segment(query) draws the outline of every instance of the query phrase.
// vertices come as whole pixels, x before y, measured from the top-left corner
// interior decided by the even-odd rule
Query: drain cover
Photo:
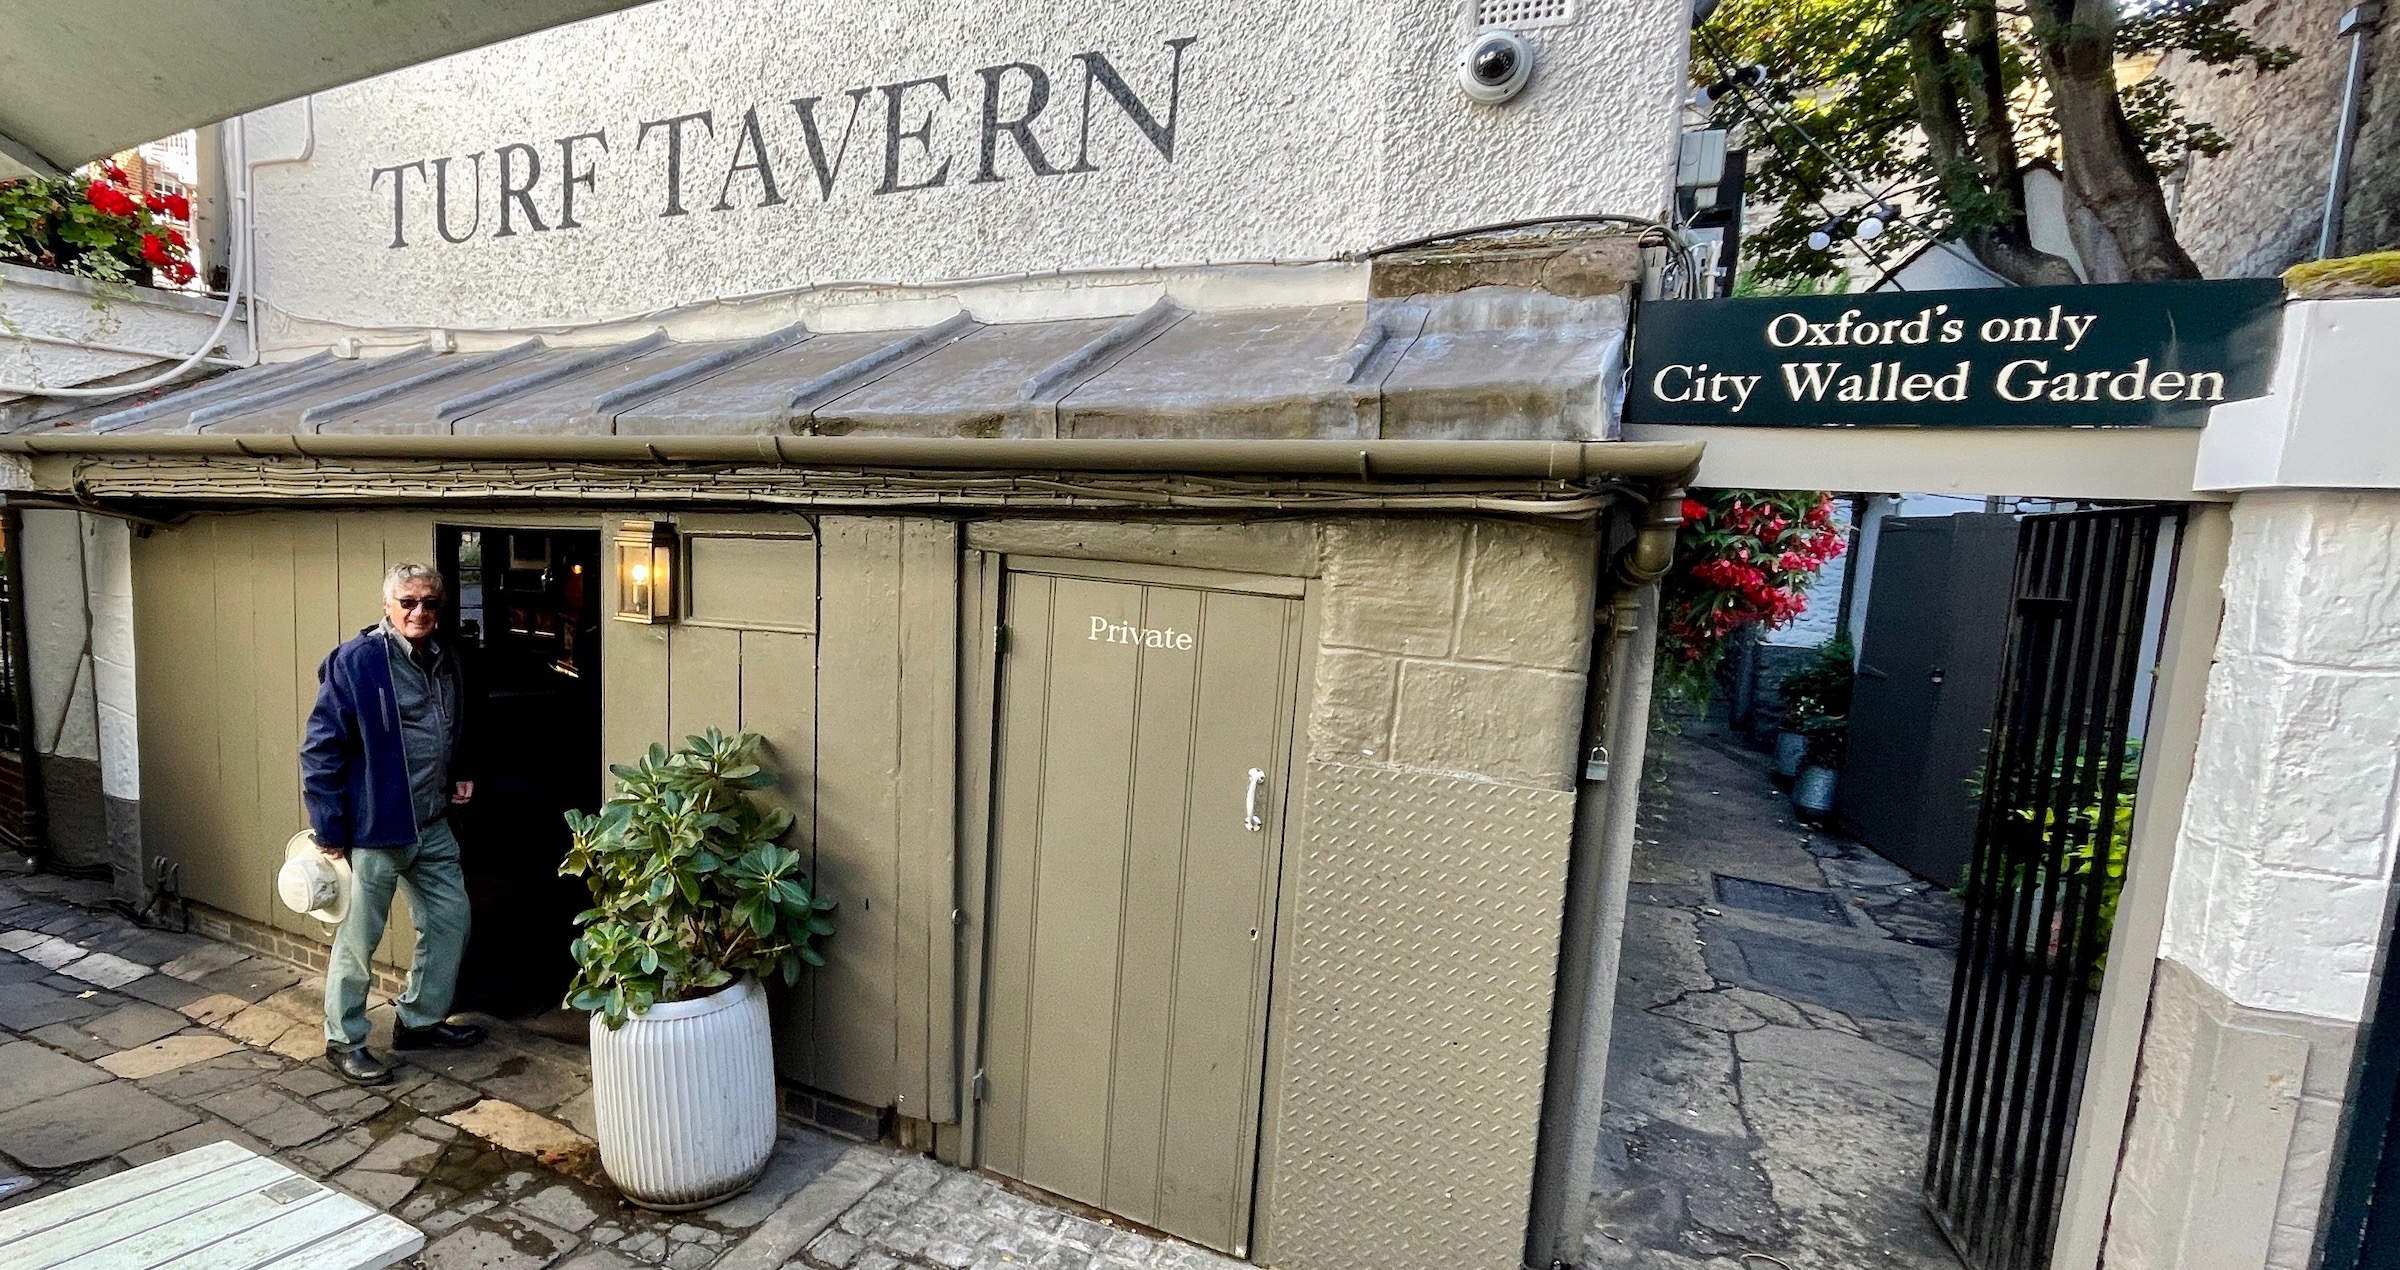
[[[1719,902],[1724,905],[1786,918],[1847,926],[1847,921],[1837,900],[1828,892],[1718,874],[1713,876]]]

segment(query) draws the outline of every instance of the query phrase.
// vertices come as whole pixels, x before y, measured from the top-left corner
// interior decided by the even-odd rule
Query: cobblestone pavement
[[[765,1270],[790,1264],[824,1270],[998,1270],[1227,1270],[1239,1264],[1193,1247],[1085,1217],[1011,1192],[993,1180],[876,1145],[852,1144],[787,1123],[765,1177],[747,1193],[707,1210],[666,1216],[624,1204],[599,1171],[584,1050],[494,1019],[492,1039],[468,1051],[407,1052],[397,1082],[368,1090],[346,1084],[324,1064],[319,978],[289,964],[195,936],[147,930],[104,908],[106,886],[29,873],[11,856],[0,855],[0,1209],[212,1142],[227,1139],[274,1158],[416,1224],[430,1242],[410,1265],[432,1270]],[[378,1049],[389,1042],[389,1002],[371,1011]]]
[[[1957,1270],[1959,1264],[1917,1202],[1959,917],[1956,900],[1845,838],[1798,825],[1759,756],[1742,747],[1714,720],[1685,719],[1678,734],[1656,734],[1640,820],[1585,1264],[1610,1270],[1755,1270],[1743,1254],[1766,1254],[1794,1266],[1849,1270]]]

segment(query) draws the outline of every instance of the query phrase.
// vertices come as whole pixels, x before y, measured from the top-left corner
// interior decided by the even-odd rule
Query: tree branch
[[[2114,240],[2130,280],[2149,281],[2198,278],[2199,271],[2178,243],[2158,178],[2123,110],[2116,78],[2114,39],[2116,16],[2113,0],[2030,0],[2034,39],[2056,117],[2068,196],[2091,212]]]

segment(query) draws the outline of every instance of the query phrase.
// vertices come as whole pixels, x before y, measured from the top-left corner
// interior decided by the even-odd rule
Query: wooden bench
[[[233,1143],[217,1142],[0,1212],[0,1268],[16,1270],[379,1270],[422,1249],[425,1235],[399,1219]]]

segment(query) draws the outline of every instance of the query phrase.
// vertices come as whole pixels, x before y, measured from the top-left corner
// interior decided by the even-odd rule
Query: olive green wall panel
[[[1009,650],[1002,668],[990,972],[982,1061],[990,1079],[978,1157],[983,1166],[1238,1256],[1247,1251],[1283,797],[1303,628],[1297,599],[1020,572],[1008,578]]]
[[[1316,761],[1308,764],[1307,830],[1283,900],[1293,913],[1278,988],[1282,1003],[1268,1191],[1260,1199],[1272,1220],[1268,1263],[1291,1270],[1347,1270],[1368,1249],[1383,1270],[1515,1270],[1523,1251],[1545,1064],[1574,794],[1475,778]]]
[[[837,903],[837,931],[823,949],[829,964],[809,977],[805,1013],[789,1012],[778,1053],[786,1076],[865,1103],[892,1106],[909,1116],[944,1121],[956,1117],[955,991],[957,657],[960,545],[956,523],[915,518],[827,516],[821,519],[818,716],[839,723],[819,736],[816,790],[818,882]]]
[[[422,512],[285,512],[202,515],[133,540],[135,627],[145,851],[181,863],[183,890],[190,897],[244,918],[324,939],[323,925],[285,910],[273,894],[283,841],[306,825],[298,780],[298,747],[316,692],[316,668],[336,644],[379,620],[382,573],[403,559],[431,563],[435,517]],[[411,946],[404,897],[378,955],[392,964],[403,964]]]

